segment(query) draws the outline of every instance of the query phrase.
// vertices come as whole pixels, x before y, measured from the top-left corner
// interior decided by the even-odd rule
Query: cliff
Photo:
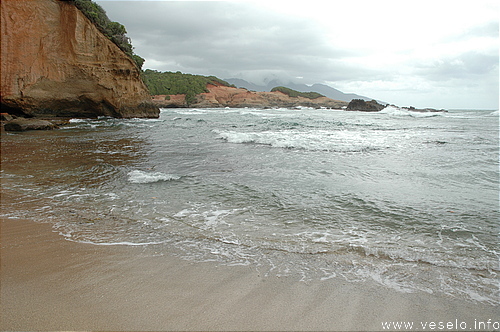
[[[1,100],[2,112],[23,116],[50,117],[87,117],[108,116],[128,118],[133,117],[158,117],[160,111],[151,101],[149,93],[140,76],[140,71],[131,58],[106,37],[70,2],[55,0],[1,0]]]
[[[301,97],[292,97],[280,92],[255,92],[244,89],[224,86],[215,84],[208,84],[207,88],[209,92],[196,95],[196,101],[189,106],[194,107],[257,107],[261,108],[268,107],[296,107],[301,106],[319,108],[321,107],[338,109],[347,106],[347,102],[345,102],[324,97],[312,99]],[[153,97],[153,102],[160,107],[188,107],[186,103],[184,95],[172,95],[168,96],[162,95],[158,95]]]

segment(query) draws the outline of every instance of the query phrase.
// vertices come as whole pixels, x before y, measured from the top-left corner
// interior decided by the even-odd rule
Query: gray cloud
[[[270,72],[287,72],[291,76],[303,76],[307,74],[319,80],[323,76],[329,78],[337,71],[335,61],[351,54],[353,52],[334,49],[327,41],[321,27],[311,20],[299,19],[265,11],[249,4],[221,2],[147,2],[147,5],[135,2],[112,2],[100,2],[112,20],[118,20],[126,26],[138,54],[155,63],[165,61],[166,65],[158,70],[178,70],[196,73],[220,75],[226,77],[249,71]]]
[[[386,24],[391,17],[385,12],[384,22],[351,22],[344,17],[350,13],[332,13],[333,22],[342,15],[342,23],[333,30],[326,30],[324,23],[310,16],[292,15],[262,7],[250,2],[178,1],[112,1],[98,0],[110,18],[125,25],[138,54],[146,59],[145,67],[162,71],[177,71],[228,78],[239,77],[260,84],[266,79],[275,78],[290,80],[303,77],[299,82],[308,84],[328,82],[336,82],[336,88],[363,87],[364,91],[349,91],[396,103],[401,99],[401,104],[414,104],[418,107],[418,101],[411,101],[416,95],[414,85],[406,91],[397,84],[403,75],[412,75],[411,80],[419,80],[418,86],[425,87],[425,91],[447,89],[452,97],[454,87],[458,91],[464,87],[478,85],[476,90],[470,90],[471,99],[489,89],[485,84],[498,86],[498,47],[474,50],[468,46],[463,49],[459,46],[485,39],[498,42],[498,21],[487,20],[478,25],[470,25],[463,31],[457,30],[441,40],[442,45],[453,45],[457,50],[453,55],[447,54],[432,55],[433,50],[429,49],[430,59],[414,57],[423,50],[412,48],[412,37],[424,41],[418,29],[409,30],[409,34],[399,33],[408,26]],[[404,61],[392,64],[372,62],[373,56],[383,56],[386,48]],[[370,32],[375,24],[386,23],[380,36]],[[498,107],[498,90],[489,100],[490,107]],[[426,26],[426,32],[431,38],[434,31]],[[446,22],[440,22],[435,28],[446,27]],[[366,35],[371,36],[369,40],[361,38]],[[390,90],[385,91],[379,90],[384,86]],[[353,37],[345,39],[354,31]],[[400,50],[394,47],[403,44]],[[434,107],[448,107],[442,104]]]
[[[490,21],[491,22],[485,22],[481,25],[475,26],[459,34],[455,35],[451,37],[447,40],[448,42],[453,41],[468,39],[473,39],[471,38],[479,37],[484,38],[482,37],[498,38],[499,32],[499,23]]]
[[[432,65],[423,66],[416,71],[421,76],[431,80],[442,81],[453,79],[475,79],[498,71],[499,67],[499,60],[498,56],[479,53],[477,52],[468,52],[452,58],[448,58],[437,60]]]

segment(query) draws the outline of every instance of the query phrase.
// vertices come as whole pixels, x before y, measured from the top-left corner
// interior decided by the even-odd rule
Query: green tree
[[[208,92],[207,88],[207,84],[221,85],[226,86],[234,86],[214,76],[204,76],[200,75],[184,74],[180,72],[161,72],[154,70],[146,69],[142,74],[143,79],[149,90],[152,95],[167,95],[184,94],[187,105],[194,103],[198,94]]]
[[[132,57],[134,61],[139,68],[140,69],[142,69],[142,67],[145,61],[145,59],[140,56],[136,54],[133,54]]]
[[[123,25],[118,22],[109,22],[106,27],[106,29],[109,33],[109,34],[113,36],[116,35],[125,35],[127,32],[124,25]]]
[[[274,87],[270,92],[274,92],[278,91],[287,95],[291,97],[302,97],[310,99],[315,99],[320,97],[324,97],[324,95],[322,95],[316,92],[301,92],[288,88],[281,86],[277,87]]]

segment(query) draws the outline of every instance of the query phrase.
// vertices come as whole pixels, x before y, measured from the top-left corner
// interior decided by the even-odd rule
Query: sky
[[[451,109],[499,109],[499,6],[496,0],[459,1],[455,0],[422,0],[418,1],[372,0],[230,1],[135,1],[97,0],[112,21],[118,21],[125,26],[137,54],[146,59],[143,69],[150,69],[216,76],[223,79],[240,78],[256,84],[263,84],[272,79],[308,84],[323,83],[347,93],[355,93],[401,106],[429,107]]]

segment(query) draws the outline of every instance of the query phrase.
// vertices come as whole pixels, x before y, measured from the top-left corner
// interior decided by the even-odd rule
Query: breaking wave
[[[128,181],[131,183],[140,184],[153,183],[163,181],[167,181],[176,180],[180,179],[180,176],[173,175],[160,172],[148,172],[137,170],[135,170],[128,173]]]
[[[377,113],[392,115],[393,116],[408,116],[417,118],[421,118],[434,117],[442,115],[442,112],[428,112],[412,111],[408,109],[404,108],[401,108],[393,106],[388,106],[386,107]]]
[[[338,131],[336,132],[319,130],[312,132],[290,130],[288,131],[250,132],[224,131],[216,131],[220,138],[230,143],[241,144],[254,144],[267,145],[272,147],[288,149],[296,149],[312,151],[341,152],[363,152],[379,150],[385,147],[383,137],[373,137],[370,141],[357,132]]]

